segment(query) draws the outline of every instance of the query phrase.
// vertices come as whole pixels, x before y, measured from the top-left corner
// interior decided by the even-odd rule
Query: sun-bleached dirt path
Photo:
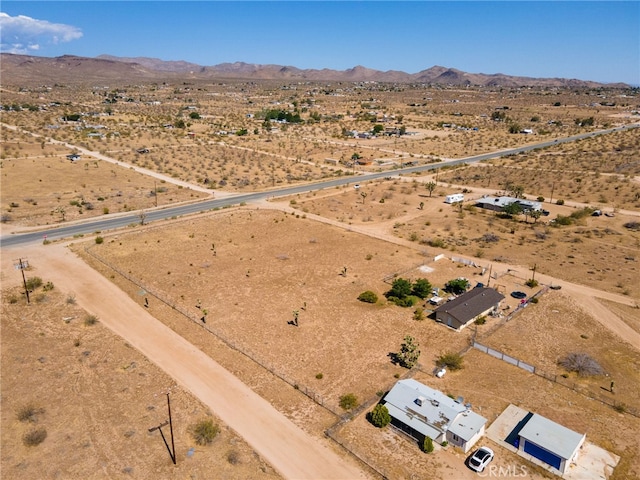
[[[311,437],[238,379],[192,344],[157,320],[105,278],[91,268],[65,246],[61,244],[23,248],[18,252],[7,249],[3,253],[2,266],[10,268],[11,258],[28,257],[30,264],[41,277],[51,282],[62,291],[74,294],[79,305],[92,314],[96,315],[102,323],[138,350],[206,405],[285,478],[317,480],[332,479],[350,480],[369,478],[354,462],[338,455],[320,440]]]

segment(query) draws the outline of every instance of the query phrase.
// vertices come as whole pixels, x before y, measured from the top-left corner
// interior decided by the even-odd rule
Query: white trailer
[[[464,195],[461,193],[457,193],[455,194],[447,195],[445,198],[445,203],[450,204],[451,204],[464,201]]]

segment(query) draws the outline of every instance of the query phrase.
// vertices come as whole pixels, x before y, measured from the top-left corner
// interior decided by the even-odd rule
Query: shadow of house
[[[383,403],[387,408],[392,419],[392,425],[412,437],[421,445],[427,436],[441,445],[445,441],[462,449],[466,454],[484,433],[487,420],[471,410],[471,404],[462,404],[462,399],[455,400],[413,379],[405,379],[397,382],[384,398]]]
[[[438,307],[434,311],[435,320],[459,331],[477,318],[498,309],[500,303],[505,297],[494,289],[486,287],[477,287]]]

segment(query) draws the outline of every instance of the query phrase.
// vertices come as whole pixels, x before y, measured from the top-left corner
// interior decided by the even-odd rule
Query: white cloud
[[[13,17],[0,11],[0,51],[10,53],[25,54],[31,51],[38,50],[48,45],[69,42],[80,38],[84,35],[79,28],[70,25],[51,23],[45,20],[32,19],[31,17],[20,15]]]

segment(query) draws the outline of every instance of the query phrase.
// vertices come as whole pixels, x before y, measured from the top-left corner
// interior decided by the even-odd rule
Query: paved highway
[[[325,189],[352,183],[358,183],[397,175],[428,171],[448,166],[473,163],[534,150],[626,129],[639,128],[640,124],[633,124],[623,127],[619,127],[557,139],[550,141],[458,159],[380,172],[346,176],[310,184],[305,184],[267,191],[235,195],[219,199],[208,199],[185,205],[180,205],[154,210],[145,211],[145,223],[202,212],[214,209],[276,197],[298,194]],[[139,211],[128,215],[120,215],[106,216],[79,223],[56,227],[52,227],[26,233],[3,235],[0,239],[0,247],[9,247],[38,242],[42,242],[45,235],[48,240],[55,240],[120,228],[140,223]]]

